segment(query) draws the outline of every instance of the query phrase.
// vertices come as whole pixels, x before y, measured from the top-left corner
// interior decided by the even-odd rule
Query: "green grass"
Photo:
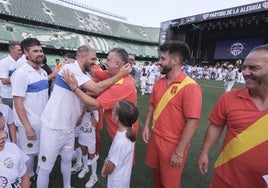
[[[200,120],[199,127],[195,136],[192,142],[191,146],[184,170],[182,177],[182,183],[181,188],[207,188],[209,184],[209,180],[211,176],[213,169],[213,165],[217,157],[222,138],[212,150],[209,155],[210,161],[209,172],[205,175],[203,175],[199,172],[197,164],[197,159],[200,148],[202,144],[205,132],[209,123],[208,121],[208,117],[215,103],[219,97],[224,91],[223,86],[223,82],[219,82],[207,80],[196,80],[201,85],[203,92],[203,97],[202,116]],[[140,113],[139,119],[140,125],[140,130],[138,135],[136,153],[136,163],[132,170],[131,184],[131,188],[152,188],[153,186],[152,182],[153,178],[151,169],[145,165],[144,160],[145,155],[146,151],[146,145],[143,141],[141,135],[143,123],[145,119],[149,101],[149,95],[143,95],[145,96],[138,95],[138,106]],[[111,140],[108,135],[105,126],[101,132],[102,140],[100,152],[100,157],[98,161],[98,176],[104,159],[107,155],[111,142]],[[62,178],[60,172],[59,159],[58,159],[53,171],[52,176],[50,180],[50,188],[57,188],[62,187]],[[82,180],[77,178],[77,174],[72,176],[72,184],[75,188],[79,188],[83,187],[89,178],[89,174]],[[104,188],[105,186],[106,180],[100,178],[94,188]],[[243,85],[239,84],[235,84],[234,88],[242,87]]]

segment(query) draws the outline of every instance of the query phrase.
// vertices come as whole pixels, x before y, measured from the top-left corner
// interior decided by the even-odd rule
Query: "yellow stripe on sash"
[[[122,78],[118,80],[115,84],[121,85],[122,83],[123,85],[124,78]]]
[[[180,83],[173,83],[164,94],[161,98],[154,112],[153,116],[152,125],[153,123],[152,128],[154,127],[154,124],[163,110],[171,99],[184,87],[189,84],[193,83],[197,83],[194,80],[187,76],[186,76],[182,82]]]
[[[220,154],[218,159],[215,164],[215,168],[226,163],[230,160],[257,146],[258,145],[268,140],[268,132],[267,134],[268,126],[268,115],[265,115],[250,126],[245,130],[230,141],[224,148]]]

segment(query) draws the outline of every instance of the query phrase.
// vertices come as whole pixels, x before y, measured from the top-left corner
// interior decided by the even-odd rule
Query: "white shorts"
[[[80,145],[87,146],[88,150],[88,153],[93,154],[95,153],[96,147],[96,133],[95,128],[96,127],[92,128],[92,132],[80,132],[78,139],[78,142]]]
[[[64,161],[72,160],[73,153],[74,147],[74,140],[75,136],[74,133],[74,129],[70,130],[51,129],[45,125],[42,125],[41,129],[40,142],[40,149],[38,159],[38,166],[42,168],[42,169],[49,170],[51,171],[53,167],[58,155],[60,154],[61,156],[61,160],[66,160]]]
[[[35,154],[37,155],[39,151],[40,145],[40,132],[41,126],[39,125],[32,125],[33,130],[34,129],[36,136],[36,140],[28,140],[28,138],[27,138],[24,126],[18,126],[17,145],[18,143],[19,148],[26,154]]]

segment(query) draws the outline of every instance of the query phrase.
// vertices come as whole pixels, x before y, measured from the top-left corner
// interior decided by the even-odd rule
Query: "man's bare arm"
[[[152,120],[154,111],[154,107],[153,104],[150,103],[148,109],[146,119],[144,125],[142,134],[143,140],[145,143],[149,143],[148,142],[150,135],[149,125],[150,125]]]
[[[199,169],[202,174],[206,173],[208,170],[208,164],[209,162],[208,153],[211,149],[216,143],[220,137],[224,129],[224,127],[216,126],[212,124],[210,124],[206,132],[206,133],[200,153],[198,159],[198,163]]]
[[[27,137],[30,140],[34,140],[36,139],[36,135],[34,129],[33,129],[27,116],[26,110],[25,109],[23,103],[24,98],[22,97],[17,96],[13,96],[14,104],[14,106],[18,115],[19,118],[25,129]]]
[[[116,82],[122,78],[128,75],[131,71],[131,66],[130,64],[126,64],[120,69],[119,73],[114,76],[104,80],[96,83],[92,81],[90,82],[92,83],[86,82],[83,86],[83,88],[86,88],[88,90],[87,93],[92,96],[97,96],[99,95],[105,90],[111,86]]]
[[[15,144],[17,143],[16,134],[16,126],[13,121],[12,123],[8,125],[9,129],[9,132],[12,143],[16,143]]]
[[[95,83],[94,81],[90,80],[83,84],[82,87],[87,90],[87,94],[88,94],[92,96],[97,96],[99,95],[105,90],[111,86],[120,79],[126,76],[131,72],[131,68],[130,64],[126,64],[121,68],[119,73],[116,75],[112,77],[102,81]],[[78,83],[74,75],[68,70],[64,70],[62,75],[64,80],[70,87],[70,88],[74,88],[78,86]]]

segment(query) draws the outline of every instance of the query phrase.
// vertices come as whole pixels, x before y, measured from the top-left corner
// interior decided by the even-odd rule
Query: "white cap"
[[[227,68],[231,68],[235,67],[231,64],[227,66]]]

